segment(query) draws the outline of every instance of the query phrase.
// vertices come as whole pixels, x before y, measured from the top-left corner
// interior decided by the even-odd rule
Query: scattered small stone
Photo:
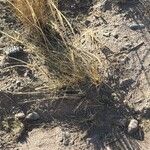
[[[91,141],[91,138],[87,138],[86,141],[87,145],[90,145]]]
[[[61,137],[59,140],[59,142],[63,143],[61,142],[63,142],[63,138]]]
[[[106,32],[102,34],[104,35],[102,36],[109,37],[110,37],[111,33],[107,32]]]
[[[63,133],[64,138],[70,138],[71,134],[70,136],[70,133],[67,131]]]
[[[15,56],[18,54],[23,52],[23,50],[22,46],[14,46],[7,48],[4,52],[6,56],[14,57]]]
[[[136,80],[126,78],[126,79],[120,81],[120,88],[124,90],[130,87],[135,81]]]
[[[129,28],[133,30],[135,30],[144,29],[145,27],[145,25],[143,24],[139,24],[136,23],[129,25]]]
[[[139,127],[138,121],[136,119],[132,119],[129,124],[128,127],[128,133],[132,134],[133,133],[137,131]]]
[[[74,140],[71,140],[70,143],[70,145],[74,145]]]
[[[116,93],[113,93],[111,94],[113,98],[115,101],[119,101],[119,98]]]
[[[107,57],[109,57],[109,56],[114,54],[115,53],[108,48],[110,47],[104,46],[100,48],[101,52]]]
[[[21,81],[17,80],[16,83],[17,87],[20,87],[21,85]]]
[[[38,113],[36,112],[31,112],[33,113],[29,113],[26,117],[26,120],[35,121],[39,119],[40,117]]]
[[[70,139],[67,139],[63,141],[64,146],[68,146],[70,141],[68,140]]]
[[[88,27],[90,25],[91,21],[90,20],[86,20],[85,23],[86,26]]]
[[[130,48],[133,46],[131,43],[128,42],[124,44],[125,47]]]
[[[119,35],[117,31],[116,30],[111,33],[111,34],[114,38],[118,39],[119,37]]]
[[[113,35],[114,37],[114,38],[118,39],[119,37],[119,35],[117,33]]]
[[[110,94],[114,97],[118,95],[115,93]]]
[[[15,118],[22,119],[26,118],[25,117],[25,114],[22,112],[15,114]]]

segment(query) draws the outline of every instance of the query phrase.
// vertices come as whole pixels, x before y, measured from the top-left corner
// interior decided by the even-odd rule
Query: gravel
[[[39,119],[40,117],[38,113],[36,112],[31,112],[33,113],[29,113],[26,117],[26,120],[35,121]]]
[[[128,133],[132,134],[133,133],[137,131],[139,127],[138,121],[135,119],[131,119],[133,120],[130,120],[128,127]]]

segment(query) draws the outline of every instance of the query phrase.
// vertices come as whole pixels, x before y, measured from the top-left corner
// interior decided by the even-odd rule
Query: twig
[[[132,48],[127,51],[125,51],[114,54],[114,56],[117,56],[123,54],[128,54],[133,51],[137,51],[144,43],[145,42],[141,42],[141,43]]]
[[[53,101],[62,99],[65,100],[78,100],[82,98],[83,98],[83,96],[75,94],[74,96],[62,96],[58,97],[60,96],[56,97],[52,97],[44,99],[39,100],[35,100],[29,101],[20,102],[17,104],[26,104],[30,103],[39,102],[51,100],[53,100]]]

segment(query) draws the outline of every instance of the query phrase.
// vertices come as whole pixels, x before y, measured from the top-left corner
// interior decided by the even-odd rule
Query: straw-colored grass
[[[86,37],[86,34],[79,37],[74,35],[73,29],[71,25],[65,16],[58,10],[57,5],[57,0],[16,0],[12,1],[8,0],[8,1],[19,20],[22,22],[26,30],[29,29],[29,34],[28,39],[25,44],[29,47],[27,49],[33,51],[31,52],[35,54],[38,61],[41,62],[45,61],[45,65],[41,65],[38,69],[45,75],[48,80],[46,81],[48,84],[53,82],[51,77],[54,76],[57,81],[61,86],[66,85],[71,86],[69,85],[77,84],[85,79],[89,78],[89,82],[96,84],[100,84],[102,80],[102,75],[100,69],[104,68],[101,61],[99,57],[92,53],[87,50],[82,44],[83,43],[81,39],[83,38],[87,43],[92,42],[91,46],[93,49],[93,44],[95,44],[96,36],[91,34],[92,30]],[[66,32],[69,32],[73,35],[71,39],[66,36]],[[50,82],[47,81],[50,80]]]

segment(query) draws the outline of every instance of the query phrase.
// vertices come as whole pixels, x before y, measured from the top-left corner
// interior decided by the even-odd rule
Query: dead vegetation
[[[27,65],[33,69],[38,69],[38,72],[42,72],[44,78],[48,84],[46,86],[50,86],[48,85],[57,84],[52,87],[57,87],[58,84],[61,87],[65,85],[68,86],[75,84],[78,84],[88,78],[89,84],[100,84],[103,80],[103,78],[106,66],[105,61],[101,59],[100,54],[99,56],[89,51],[91,49],[95,49],[94,45],[99,46],[100,44],[95,31],[94,33],[89,29],[80,36],[75,36],[74,31],[70,23],[66,17],[57,9],[58,1],[54,0],[38,0],[35,4],[34,0],[27,0],[23,1],[19,0],[14,1],[8,1],[12,9],[15,13],[17,17],[22,23],[25,28],[25,34],[17,35],[17,38],[13,35],[9,35],[12,39],[21,43],[28,47],[26,49],[36,55],[34,63]],[[85,46],[89,41],[89,46],[88,51]],[[68,32],[71,36],[67,36]]]
[[[119,81],[121,76],[118,72],[122,69],[120,65],[117,70],[112,62],[110,73],[112,77],[109,84],[109,77],[107,80],[108,86],[105,82],[105,74],[108,70],[107,69],[106,57],[103,58],[101,54],[101,43],[103,39],[100,36],[100,32],[104,32],[98,28],[92,26],[85,28],[77,34],[75,34],[72,25],[64,15],[57,9],[58,2],[50,0],[37,0],[36,3],[32,0],[15,0],[13,1],[8,1],[13,11],[18,19],[23,25],[23,32],[11,32],[12,34],[4,32],[1,32],[11,38],[14,44],[23,45],[24,50],[29,55],[29,59],[27,61],[20,58],[11,58],[12,62],[17,61],[17,64],[3,68],[3,71],[9,70],[16,70],[13,68],[22,67],[28,68],[28,70],[34,72],[43,83],[35,86],[33,81],[26,88],[22,89],[18,92],[7,90],[1,83],[1,90],[5,89],[0,95],[2,96],[0,102],[4,108],[5,113],[2,112],[2,117],[4,117],[4,121],[2,123],[4,130],[12,134],[11,139],[21,137],[24,129],[27,133],[30,128],[30,124],[19,122],[16,120],[9,121],[8,116],[18,112],[11,110],[13,108],[22,109],[26,116],[30,112],[35,111],[40,114],[39,127],[43,123],[60,120],[66,121],[65,115],[75,124],[80,128],[80,126],[86,126],[84,130],[89,130],[89,135],[100,133],[100,137],[104,143],[110,143],[116,147],[118,142],[123,147],[130,147],[133,149],[138,149],[126,134],[127,125],[132,116],[136,112],[122,102],[127,92],[120,90],[120,85]],[[119,135],[115,135],[114,132],[119,133]],[[45,91],[52,92],[47,94]],[[97,20],[100,16],[96,16]],[[112,142],[108,140],[112,138]],[[74,118],[72,120],[72,113]],[[9,107],[6,106],[10,103]],[[116,55],[121,53],[115,53]],[[110,138],[108,138],[110,132]],[[110,19],[105,16],[108,20]],[[120,138],[120,133],[122,134]]]

